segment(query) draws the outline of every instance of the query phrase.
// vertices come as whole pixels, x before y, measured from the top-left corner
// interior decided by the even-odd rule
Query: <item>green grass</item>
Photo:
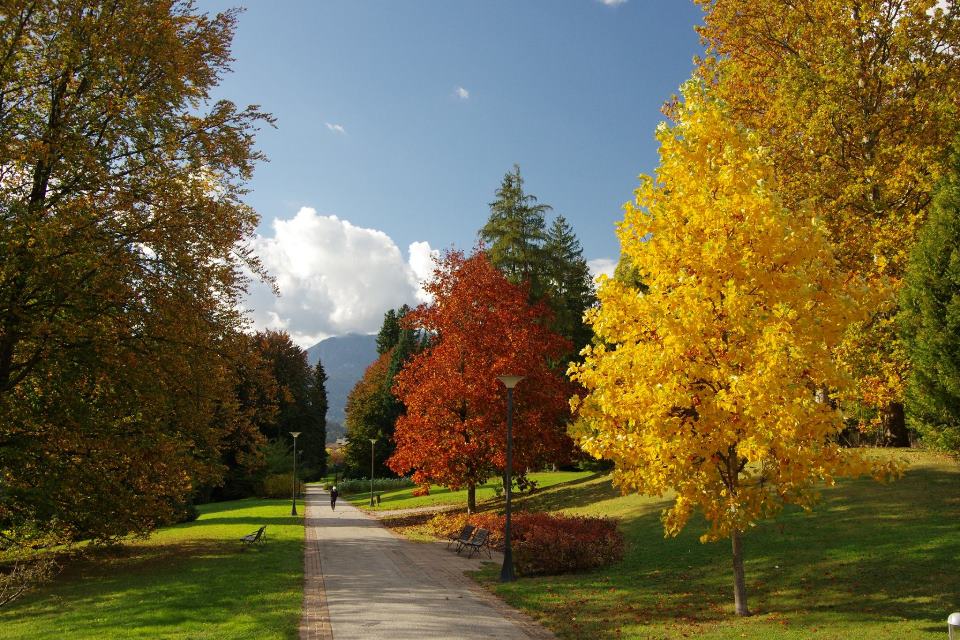
[[[90,557],[71,562],[53,583],[0,610],[0,639],[54,640],[66,637],[71,640],[145,638],[232,639],[296,638],[302,602],[303,568],[303,519],[290,516],[290,500],[249,500],[202,505],[199,520],[162,529],[146,540],[134,540],[118,548],[93,552]],[[267,525],[267,543],[245,548],[238,539],[263,525]]]
[[[381,496],[381,504],[372,508],[372,510],[384,510],[405,509],[430,506],[451,505],[466,506],[467,498],[467,489],[453,491],[442,486],[431,485],[429,496],[412,497],[412,493],[416,487],[410,487],[387,492],[379,492]],[[537,482],[540,490],[560,484],[580,480],[591,475],[589,472],[538,472],[529,474],[529,478]],[[500,483],[499,477],[491,479],[476,489],[477,503],[495,498],[495,489]],[[369,510],[369,494],[362,493],[344,497],[355,506]]]
[[[749,531],[744,540],[749,604],[755,615],[741,620],[732,615],[732,577],[729,542],[702,544],[697,539],[706,527],[702,520],[694,520],[678,538],[664,539],[660,515],[666,500],[637,496],[620,497],[605,477],[586,478],[519,500],[519,507],[619,517],[629,546],[623,563],[586,574],[522,579],[508,586],[497,583],[498,568],[490,567],[477,577],[511,604],[532,613],[563,638],[707,638],[788,639],[811,638],[840,640],[945,638],[947,614],[960,609],[960,467],[949,458],[915,451],[901,453],[912,463],[904,479],[885,485],[866,480],[847,481],[824,492],[823,501],[810,515],[794,509]]]

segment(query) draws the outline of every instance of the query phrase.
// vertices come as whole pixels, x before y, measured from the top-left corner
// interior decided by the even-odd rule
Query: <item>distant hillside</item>
[[[347,334],[349,335],[328,338],[307,349],[308,362],[312,365],[321,360],[328,378],[326,385],[329,407],[326,419],[341,423],[345,422],[345,407],[348,394],[367,368],[377,357],[375,335]]]

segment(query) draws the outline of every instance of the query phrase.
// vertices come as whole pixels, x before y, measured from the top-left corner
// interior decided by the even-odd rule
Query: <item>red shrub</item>
[[[624,556],[624,541],[615,520],[607,518],[562,516],[545,513],[519,512],[513,515],[511,536],[516,570],[522,575],[555,574],[601,567],[618,561]],[[442,514],[435,517],[428,523],[436,536],[444,538],[455,538],[466,522],[490,530],[490,544],[494,549],[503,550],[504,516],[488,512],[479,514]]]
[[[412,496],[415,497],[425,496],[430,494],[429,485],[421,485],[412,491]]]

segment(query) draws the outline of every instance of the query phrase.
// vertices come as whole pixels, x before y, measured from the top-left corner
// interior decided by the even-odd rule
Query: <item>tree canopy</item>
[[[666,534],[676,535],[698,509],[710,523],[702,541],[731,537],[737,614],[748,613],[740,535],[759,519],[776,514],[786,503],[811,508],[823,483],[832,484],[835,478],[871,470],[856,450],[840,448],[835,437],[843,425],[841,413],[828,402],[817,402],[815,391],[822,386],[844,389],[849,381],[831,354],[863,300],[864,289],[846,281],[833,256],[824,228],[811,211],[792,212],[778,196],[776,175],[755,134],[730,121],[724,108],[696,82],[689,82],[673,111],[675,123],[659,128],[660,161],[656,179],[644,176],[618,230],[622,250],[647,287],[646,293],[619,279],[606,279],[599,290],[600,308],[588,316],[599,339],[588,351],[584,364],[571,366],[572,377],[588,390],[583,400],[575,399],[585,423],[579,442],[586,452],[615,461],[614,482],[624,490],[659,496],[671,490],[677,495],[663,517]]]
[[[511,284],[482,251],[468,256],[451,250],[438,262],[433,281],[426,287],[434,302],[419,307],[405,318],[406,325],[432,336],[429,345],[411,359],[395,378],[394,391],[407,410],[396,422],[396,452],[387,464],[398,473],[414,472],[414,480],[468,488],[468,508],[475,509],[475,487],[505,467],[505,393],[497,375],[526,375],[515,392],[514,473],[519,475],[540,464],[557,461],[569,455],[571,443],[564,430],[569,413],[564,401],[571,391],[570,384],[549,365],[569,349],[569,343],[546,326],[542,319],[549,312],[543,303],[531,304],[526,287]]]
[[[195,486],[218,480],[223,439],[244,417],[234,402],[241,343],[236,336],[244,326],[240,301],[248,273],[261,273],[247,243],[259,216],[243,202],[244,186],[261,154],[253,148],[256,128],[271,119],[254,107],[239,109],[229,101],[209,99],[228,66],[237,13],[202,14],[190,2],[13,2],[5,3],[0,28],[0,277],[0,513],[0,527],[10,539],[103,540],[148,530],[169,518]]]

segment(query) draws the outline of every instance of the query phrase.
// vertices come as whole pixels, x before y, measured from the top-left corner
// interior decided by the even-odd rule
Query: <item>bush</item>
[[[370,491],[370,479],[343,479],[337,486],[339,494],[344,496],[354,494],[365,493]],[[414,486],[414,482],[408,478],[380,478],[374,480],[374,491],[382,492],[395,490]]]
[[[292,485],[292,474],[287,473],[285,474],[271,474],[266,476],[262,484],[260,493],[261,497],[276,498],[284,498],[291,497]],[[302,495],[304,488],[303,481],[298,479],[297,495]]]
[[[429,485],[421,485],[412,491],[412,496],[415,497],[427,496],[430,495],[430,489]]]
[[[621,560],[624,552],[624,540],[615,520],[607,518],[562,516],[545,513],[519,512],[513,515],[511,535],[515,566],[518,573],[525,576],[542,574],[551,575],[602,567]],[[466,523],[489,529],[491,547],[503,550],[504,516],[492,513],[470,514],[438,514],[428,523],[435,536],[448,539],[456,537]]]
[[[187,504],[176,513],[175,523],[184,523],[196,521],[200,514],[198,508],[193,504]]]

